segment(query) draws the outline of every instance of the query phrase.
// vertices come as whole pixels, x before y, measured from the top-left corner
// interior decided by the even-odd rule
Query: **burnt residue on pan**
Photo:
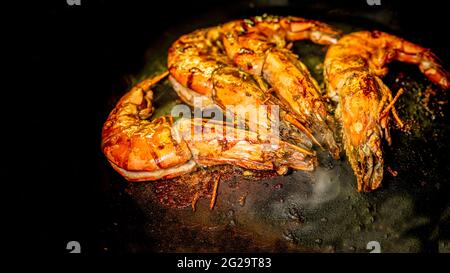
[[[449,224],[450,210],[449,194],[450,160],[448,106],[448,95],[441,93],[426,80],[415,67],[393,63],[384,81],[393,91],[403,87],[406,91],[398,103],[399,115],[408,123],[408,131],[392,130],[392,146],[386,146],[385,174],[382,188],[372,193],[357,193],[355,189],[356,180],[345,158],[335,161],[321,154],[321,165],[313,172],[293,172],[281,178],[270,172],[255,172],[229,166],[212,168],[171,180],[145,183],[127,183],[110,168],[109,173],[111,210],[115,212],[114,221],[104,226],[101,232],[105,237],[121,235],[121,243],[113,246],[110,241],[101,242],[104,251],[142,252],[150,251],[157,252],[369,252],[366,248],[369,241],[378,241],[383,252],[450,252]],[[191,30],[185,26],[167,31],[161,42],[153,44],[147,54],[148,64],[135,81],[164,69],[167,48],[178,36]],[[322,84],[322,64],[325,53],[323,47],[306,42],[297,42],[294,50],[311,71],[313,76]],[[156,100],[156,116],[169,113],[173,106],[181,103],[167,81],[155,88]],[[365,28],[371,23],[351,24],[338,20],[329,22],[348,32]],[[217,200],[212,211],[210,205],[213,183],[216,177],[220,177]],[[193,211],[193,200],[196,194],[198,198]],[[194,24],[189,28],[202,27]]]

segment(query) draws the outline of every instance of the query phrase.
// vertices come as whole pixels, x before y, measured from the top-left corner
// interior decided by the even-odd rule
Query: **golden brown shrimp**
[[[435,56],[428,50],[398,37],[378,31],[362,31],[349,34],[340,39],[338,43],[330,47],[326,55],[324,67],[324,74],[329,97],[338,102],[337,119],[341,122],[344,146],[348,158],[357,179],[357,191],[371,191],[376,189],[380,186],[383,176],[383,155],[381,147],[383,136],[390,144],[389,127],[390,112],[395,120],[402,127],[402,122],[395,111],[394,104],[403,90],[399,90],[395,98],[381,79],[387,72],[386,64],[394,60],[418,65],[423,74],[432,82],[445,89],[449,88],[448,73],[439,65]]]
[[[150,87],[165,77],[168,73],[164,73],[158,76],[140,82],[121,98],[109,116],[103,127],[102,134],[102,149],[113,168],[130,181],[143,181],[172,178],[193,171],[199,166],[209,166],[221,164],[230,164],[250,169],[263,170],[275,170],[280,174],[284,174],[289,167],[301,170],[313,170],[316,161],[313,152],[298,147],[263,134],[242,130],[227,126],[222,122],[200,119],[193,119],[183,118],[174,123],[171,116],[162,117],[149,121],[153,111],[152,101],[153,95]]]
[[[272,122],[276,119],[275,114],[279,114],[281,118],[280,131],[283,136],[292,140],[296,144],[308,148],[312,146],[310,136],[312,136],[309,130],[289,112],[289,109],[283,109],[278,113],[272,113],[273,104],[280,106],[274,97],[264,91],[251,75],[241,70],[235,66],[224,52],[221,39],[225,30],[223,26],[219,26],[198,30],[182,36],[173,43],[169,50],[168,59],[168,65],[170,73],[170,80],[174,89],[182,100],[193,107],[195,101],[205,108],[216,105],[226,112],[230,111],[239,118],[244,119],[252,128],[261,127],[267,129],[272,126]],[[255,112],[267,106],[266,116],[251,119],[246,115]],[[295,126],[301,131],[292,130]]]
[[[176,91],[183,100],[192,105],[194,99],[200,99],[206,105],[215,103],[225,110],[226,106],[237,106],[258,107],[267,103],[277,105],[283,110],[279,113],[282,119],[281,130],[291,126],[296,127],[308,137],[309,141],[305,143],[305,136],[298,137],[289,130],[287,135],[294,136],[297,143],[310,147],[312,142],[321,145],[325,144],[330,150],[334,157],[338,157],[339,150],[334,140],[333,135],[327,124],[329,118],[321,98],[319,88],[305,66],[291,53],[283,49],[286,41],[293,40],[310,39],[318,43],[325,44],[335,42],[338,33],[326,25],[318,22],[292,17],[285,17],[279,20],[272,17],[265,17],[260,21],[257,16],[254,20],[257,26],[249,26],[249,20],[233,21],[220,26],[199,30],[181,37],[172,45],[169,51],[168,62],[169,70],[171,75],[170,79]],[[262,65],[265,61],[267,65],[264,70],[266,79],[272,86],[268,87],[261,77]],[[272,48],[272,54],[266,55],[267,48]],[[277,92],[278,98],[272,95],[270,90]],[[234,67],[235,63],[246,72]],[[242,113],[234,113],[241,117]]]
[[[289,50],[290,42],[307,39],[319,44],[329,45],[335,43],[340,35],[338,31],[323,23],[296,17],[259,16],[254,18],[227,23],[223,28],[227,30],[223,40],[224,47],[230,59],[242,69],[253,75],[262,82],[265,80],[270,86],[282,103],[286,105],[293,114],[299,120],[312,132],[313,138],[319,142],[321,146],[327,147],[336,159],[339,155],[339,150],[333,135],[333,118],[327,112],[320,89],[316,81],[311,75],[305,65]]]

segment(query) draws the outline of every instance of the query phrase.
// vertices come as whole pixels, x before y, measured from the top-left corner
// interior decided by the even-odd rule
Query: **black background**
[[[100,135],[102,125],[118,94],[123,93],[129,86],[129,76],[137,74],[144,65],[144,54],[149,45],[159,37],[166,28],[187,22],[213,10],[229,11],[241,16],[240,10],[254,4],[254,15],[259,14],[276,1],[117,1],[104,1],[81,0],[81,6],[68,6],[65,0],[46,2],[42,1],[20,2],[12,11],[13,17],[6,26],[12,32],[21,56],[25,60],[19,62],[16,72],[20,77],[13,90],[20,98],[20,109],[10,113],[26,132],[12,135],[15,140],[20,140],[22,151],[14,153],[14,163],[27,158],[27,166],[14,164],[20,167],[9,182],[13,188],[8,194],[13,195],[14,201],[10,205],[14,218],[10,223],[15,231],[14,240],[17,251],[26,252],[36,246],[32,253],[66,253],[66,243],[71,240],[80,241],[84,253],[99,253],[105,241],[117,252],[122,252],[123,241],[120,234],[100,232],[106,222],[111,222],[117,213],[117,204],[111,204],[109,193],[111,189],[105,170],[109,167],[100,150]],[[448,16],[444,1],[431,0],[423,1],[382,1],[381,7],[371,7],[363,0],[349,1],[283,1],[299,10],[305,7],[301,16],[309,17],[307,11],[314,8],[323,11],[334,9],[343,10],[355,16],[367,14],[380,9],[392,10],[406,38],[411,38],[432,49],[447,63],[449,55],[446,40],[448,33]]]

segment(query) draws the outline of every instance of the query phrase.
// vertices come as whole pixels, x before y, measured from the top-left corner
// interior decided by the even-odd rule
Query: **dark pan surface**
[[[390,32],[432,49],[448,68],[450,59],[446,20],[448,11],[443,1],[435,0],[411,2],[381,0],[381,6],[368,6],[365,1],[292,0],[142,1],[82,1],[80,6],[68,6],[66,1],[21,3],[12,25],[19,21],[24,22],[11,41],[19,41],[21,55],[29,56],[26,60],[14,62],[22,68],[11,71],[22,79],[14,82],[16,88],[3,92],[18,94],[18,100],[10,101],[5,99],[3,109],[10,107],[3,121],[13,121],[20,131],[5,126],[5,135],[20,141],[19,145],[4,143],[4,148],[14,150],[14,157],[4,155],[3,159],[18,169],[2,164],[2,174],[13,175],[12,179],[4,179],[4,184],[13,188],[4,192],[13,197],[6,210],[13,210],[13,219],[6,221],[17,233],[10,237],[21,253],[67,253],[66,244],[73,239],[80,242],[83,253],[171,252],[249,252],[253,251],[288,252],[367,252],[366,246],[369,241],[379,241],[383,252],[450,252],[450,187],[449,106],[437,102],[448,100],[448,95],[436,94],[427,101],[427,82],[416,67],[395,63],[390,66],[390,72],[384,80],[394,93],[402,86],[407,90],[398,103],[399,115],[406,121],[415,121],[409,134],[394,130],[392,147],[386,146],[386,165],[399,173],[395,178],[386,171],[382,189],[370,194],[356,194],[354,176],[345,159],[333,161],[322,155],[320,167],[313,173],[295,172],[284,177],[273,177],[269,174],[253,174],[245,177],[239,169],[231,169],[231,175],[223,176],[215,209],[210,212],[208,195],[199,200],[195,214],[190,207],[172,209],[173,205],[189,205],[189,194],[174,194],[177,183],[151,183],[129,184],[111,168],[100,149],[102,125],[119,98],[139,79],[165,69],[168,46],[179,36],[201,27],[207,27],[234,19],[263,14],[292,15],[329,22],[348,32],[358,29],[377,29]],[[306,42],[295,43],[295,51],[309,68],[318,81],[322,82],[321,64],[325,53],[322,47]],[[180,101],[165,81],[156,87],[157,116],[163,114]],[[219,170],[213,169],[209,177],[215,176]],[[265,180],[252,178],[266,175]]]
[[[255,251],[274,252],[367,252],[366,246],[369,241],[379,241],[384,252],[450,251],[447,229],[450,215],[449,193],[449,141],[448,106],[437,103],[445,98],[436,94],[426,106],[425,91],[430,85],[415,67],[402,64],[392,64],[390,72],[385,81],[394,92],[403,85],[407,91],[398,104],[401,117],[412,124],[412,129],[408,134],[393,129],[393,143],[391,147],[386,146],[386,165],[398,172],[396,178],[386,171],[382,189],[372,193],[364,194],[355,192],[355,178],[345,158],[339,161],[333,161],[322,155],[321,165],[313,173],[295,172],[284,177],[276,177],[253,181],[242,176],[240,170],[233,170],[237,175],[221,181],[218,199],[213,211],[209,211],[209,198],[201,199],[197,205],[197,211],[193,212],[190,206],[176,209],[159,202],[159,187],[154,183],[128,184],[105,163],[106,181],[109,185],[113,208],[117,213],[117,220],[104,227],[103,233],[120,233],[128,251],[135,252],[147,251],[178,252],[251,252]],[[154,74],[165,69],[168,46],[178,37],[197,28],[210,26],[234,18],[231,12],[230,17],[211,14],[167,30],[147,51],[145,68],[135,78],[134,82],[146,76]],[[311,70],[314,77],[322,83],[322,64],[325,53],[323,47],[307,42],[296,42],[294,50]],[[378,29],[394,33],[400,32],[373,20],[364,20],[336,15],[321,17],[317,14],[316,18],[339,27],[346,32],[362,29]],[[169,113],[172,106],[180,103],[167,81],[155,88],[157,115]],[[269,11],[275,14],[288,14],[312,17],[287,9],[276,8]],[[110,102],[111,108],[121,94],[115,94]],[[105,250],[113,247],[104,242]]]

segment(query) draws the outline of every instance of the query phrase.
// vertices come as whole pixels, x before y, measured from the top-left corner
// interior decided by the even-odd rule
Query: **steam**
[[[341,183],[340,179],[341,177],[340,172],[341,168],[337,166],[331,169],[327,169],[322,167],[317,168],[313,175],[312,195],[308,200],[311,205],[316,206],[325,202],[331,201],[337,198],[341,191]]]
[[[303,172],[296,172],[292,174],[292,179],[287,186],[290,188],[296,188],[289,190],[287,199],[290,203],[299,205],[306,208],[315,208],[322,204],[336,199],[341,194],[341,178],[342,166],[337,165],[333,168],[329,169],[319,166],[313,172],[306,174]]]

